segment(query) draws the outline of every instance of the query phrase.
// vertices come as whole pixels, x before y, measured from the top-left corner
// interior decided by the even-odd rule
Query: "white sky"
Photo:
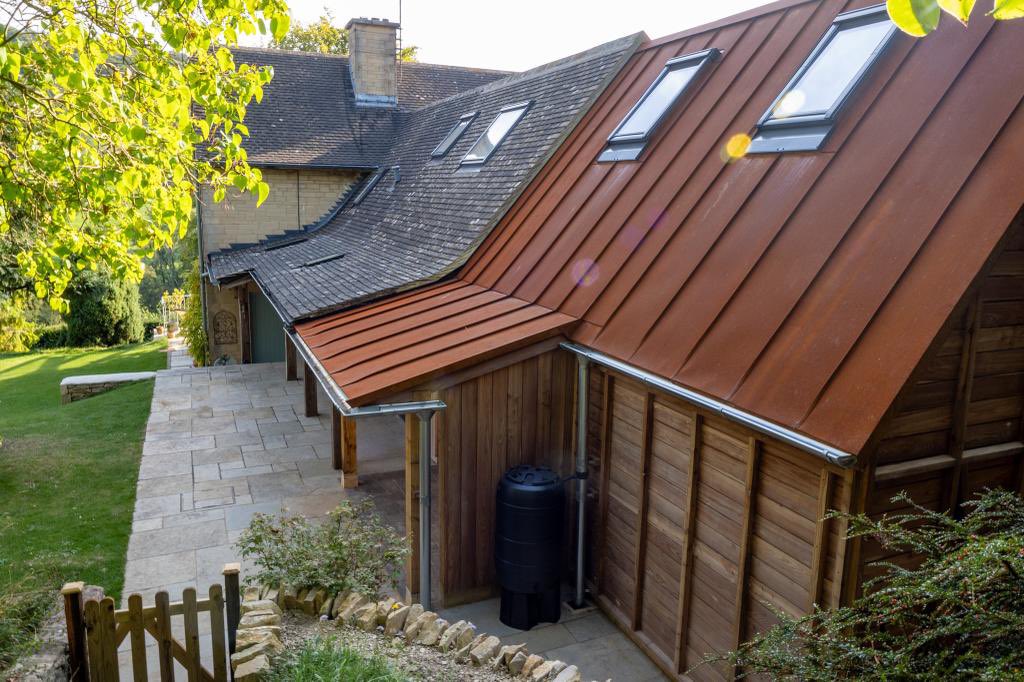
[[[627,34],[642,30],[653,38],[669,34],[763,4],[770,0],[628,0],[616,2],[605,0],[514,0],[404,0],[402,4],[403,44],[420,46],[419,59],[423,62],[520,71],[564,57]],[[397,21],[399,0],[290,0],[293,19],[305,23],[317,19],[326,5],[341,26],[354,16],[382,17]]]

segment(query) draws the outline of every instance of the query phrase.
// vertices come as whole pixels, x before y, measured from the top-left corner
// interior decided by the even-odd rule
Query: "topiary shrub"
[[[67,329],[67,344],[73,346],[88,346],[95,345],[108,346],[141,342],[144,334],[144,329],[137,285],[122,279],[115,278],[107,271],[91,271],[86,270],[76,274],[68,291],[70,310],[66,317]]]
[[[329,522],[312,521],[300,516],[255,514],[237,542],[242,555],[253,560],[257,569],[249,580],[253,584],[290,585],[299,588],[325,587],[332,592],[356,591],[369,595],[379,594],[383,587],[396,584],[407,550],[404,538],[384,522],[376,512],[372,500],[365,499],[355,503],[344,501],[331,513]]]
[[[864,516],[849,517],[851,536],[871,536],[895,552],[912,552],[922,559],[917,569],[887,564],[886,574],[865,584],[865,595],[848,607],[814,613],[797,619],[777,612],[780,623],[728,655],[708,659],[740,666],[746,675],[762,674],[774,680],[941,680],[985,680],[1024,679],[1024,499],[1007,491],[989,491],[976,500],[965,503],[967,513],[961,520],[914,505],[915,512],[873,521]],[[894,499],[911,502],[905,494]]]

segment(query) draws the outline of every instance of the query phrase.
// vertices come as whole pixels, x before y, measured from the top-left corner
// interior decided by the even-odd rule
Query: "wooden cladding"
[[[852,474],[835,469],[815,457],[778,443],[667,395],[651,391],[626,377],[598,370],[591,379],[591,397],[601,397],[601,414],[591,408],[588,433],[600,438],[598,470],[591,478],[597,488],[597,514],[591,518],[598,544],[595,580],[599,603],[668,672],[679,674],[698,664],[707,653],[728,650],[776,621],[764,602],[793,615],[806,613],[815,601],[828,606],[838,604],[844,548],[837,525],[822,519],[828,509],[848,509]],[[731,677],[731,669],[702,666],[688,672],[695,679]]]
[[[441,579],[445,602],[448,606],[491,595],[495,588],[493,549],[495,492],[501,476],[514,465],[526,463],[548,465],[564,477],[572,473],[572,456],[575,359],[564,351],[552,350],[438,390],[437,396],[447,404],[447,409],[438,413],[437,450],[440,470],[441,540]],[[566,551],[571,546],[571,536],[566,535]]]
[[[891,501],[896,494],[906,491],[916,503],[935,510],[946,509],[957,511],[961,503],[987,488],[1002,487],[1024,493],[1024,455],[1022,413],[1024,409],[1024,229],[1017,223],[1007,235],[1004,247],[950,317],[932,352],[926,357],[898,398],[890,419],[880,427],[874,457],[873,483],[865,500],[865,511],[872,516],[909,511],[907,504]],[[886,550],[869,539],[863,541],[861,577],[873,577],[879,574],[878,561],[913,562],[913,557]]]

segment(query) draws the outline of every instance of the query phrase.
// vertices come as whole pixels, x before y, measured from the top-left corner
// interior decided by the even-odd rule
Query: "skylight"
[[[383,170],[375,173],[366,183],[353,200],[353,205],[357,205],[360,204],[379,182],[387,171]]]
[[[897,32],[896,26],[890,21],[884,4],[839,15],[786,87],[758,122],[758,131],[747,152],[809,151],[818,149],[828,136],[841,109]]]
[[[658,76],[608,138],[608,144],[599,156],[598,161],[634,160],[639,157],[651,136],[662,121],[706,66],[722,53],[716,49],[709,49],[669,60]]]
[[[461,116],[445,137],[431,153],[431,157],[436,158],[445,156],[459,139],[477,116],[477,112],[471,112]]]
[[[461,162],[461,166],[479,166],[483,165],[503,141],[526,112],[530,105],[529,100],[504,107],[470,149]]]

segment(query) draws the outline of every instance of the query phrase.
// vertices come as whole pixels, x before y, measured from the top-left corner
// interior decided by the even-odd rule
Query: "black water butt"
[[[495,561],[497,577],[501,588],[500,621],[506,625],[526,631],[540,622],[558,622],[560,615],[560,592],[563,567],[563,536],[565,505],[564,484],[550,468],[522,465],[510,469],[499,482],[496,497],[496,515]]]

